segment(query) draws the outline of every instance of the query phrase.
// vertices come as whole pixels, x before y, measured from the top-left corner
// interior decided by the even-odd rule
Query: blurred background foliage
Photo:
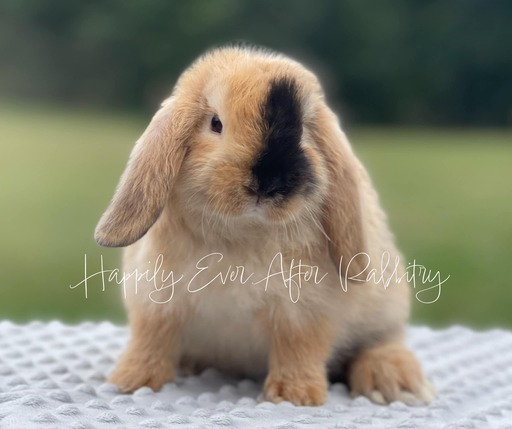
[[[306,63],[319,74],[359,156],[368,167],[405,256],[449,277],[438,301],[430,305],[415,303],[413,322],[440,326],[458,322],[476,327],[512,326],[512,294],[509,270],[512,253],[512,4],[507,0],[314,0],[147,0],[72,1],[60,0],[1,0],[0,5],[0,254],[1,266],[0,317],[21,321],[57,318],[69,321],[92,319],[125,320],[119,287],[110,283],[104,292],[99,279],[91,280],[87,300],[83,288],[69,289],[84,278],[84,257],[87,253],[89,275],[99,270],[100,255],[104,256],[106,269],[120,268],[118,250],[98,248],[91,237],[96,223],[111,197],[134,141],[138,138],[159,102],[169,93],[177,76],[198,55],[208,48],[234,42],[252,43],[282,51]]]
[[[185,66],[208,47],[235,41],[255,43],[286,52],[315,66],[327,82],[331,99],[342,102],[345,114],[352,121],[378,123],[502,125],[512,123],[512,2],[505,0],[397,0],[385,1],[363,0],[173,0],[95,0],[79,1],[57,0],[3,0],[0,4],[0,90],[3,94],[95,105],[151,109],[171,87],[173,80]]]

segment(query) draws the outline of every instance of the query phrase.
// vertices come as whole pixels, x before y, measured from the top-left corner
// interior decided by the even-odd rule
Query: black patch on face
[[[283,77],[283,79],[271,81],[269,92],[262,107],[263,133],[264,148],[252,170],[253,175],[256,181],[258,193],[263,196],[272,197],[278,194],[285,196],[297,191],[312,175],[310,165],[300,145],[303,127],[301,104],[295,81]]]

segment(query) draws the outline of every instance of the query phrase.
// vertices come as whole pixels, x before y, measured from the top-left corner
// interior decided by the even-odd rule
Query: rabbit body
[[[317,405],[325,402],[328,375],[345,373],[353,395],[362,394],[379,403],[401,400],[409,403],[432,401],[433,391],[414,356],[401,343],[409,311],[409,290],[401,258],[369,177],[352,150],[332,111],[328,107],[316,76],[300,64],[284,56],[255,49],[231,47],[212,51],[199,59],[180,78],[170,98],[165,101],[135,147],[112,202],[97,227],[96,240],[106,246],[125,246],[124,271],[129,273],[156,266],[155,276],[128,280],[125,296],[133,337],[110,380],[129,391],[145,385],[157,389],[174,378],[177,366],[193,373],[212,366],[237,376],[266,376],[264,398],[276,402],[287,400],[299,405]]]

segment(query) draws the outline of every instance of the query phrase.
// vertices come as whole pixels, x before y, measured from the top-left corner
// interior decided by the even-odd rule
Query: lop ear
[[[184,112],[180,109],[174,96],[165,101],[133,148],[126,168],[121,178],[111,203],[101,218],[95,230],[95,238],[98,244],[109,247],[120,247],[130,245],[142,237],[157,220],[163,209],[184,157],[185,152],[184,141],[189,135],[187,121],[183,120]]]
[[[364,258],[354,257],[359,253],[365,251],[365,239],[363,225],[358,168],[359,164],[345,135],[341,130],[337,116],[323,103],[319,111],[315,127],[316,141],[326,160],[329,179],[329,193],[324,205],[322,225],[329,239],[329,253],[334,264],[344,274],[356,276],[364,270],[363,262]]]

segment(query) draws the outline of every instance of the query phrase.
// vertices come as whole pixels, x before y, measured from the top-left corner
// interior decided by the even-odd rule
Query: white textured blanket
[[[261,384],[246,380],[234,380],[209,369],[197,377],[179,378],[176,383],[167,384],[161,392],[155,393],[148,388],[142,388],[130,395],[120,394],[116,387],[104,382],[128,338],[128,329],[107,323],[86,323],[70,326],[56,322],[46,323],[36,322],[21,326],[6,322],[0,322],[0,428],[69,428],[73,429],[110,428],[262,428],[302,429],[311,428],[491,428],[512,429],[512,333],[500,330],[494,330],[480,333],[459,327],[438,331],[417,327],[409,329],[408,342],[421,361],[428,376],[438,388],[438,398],[429,407],[408,407],[400,403],[383,406],[374,405],[364,398],[350,399],[344,384],[331,385],[327,405],[320,407],[296,407],[287,402],[277,405],[261,401]]]

